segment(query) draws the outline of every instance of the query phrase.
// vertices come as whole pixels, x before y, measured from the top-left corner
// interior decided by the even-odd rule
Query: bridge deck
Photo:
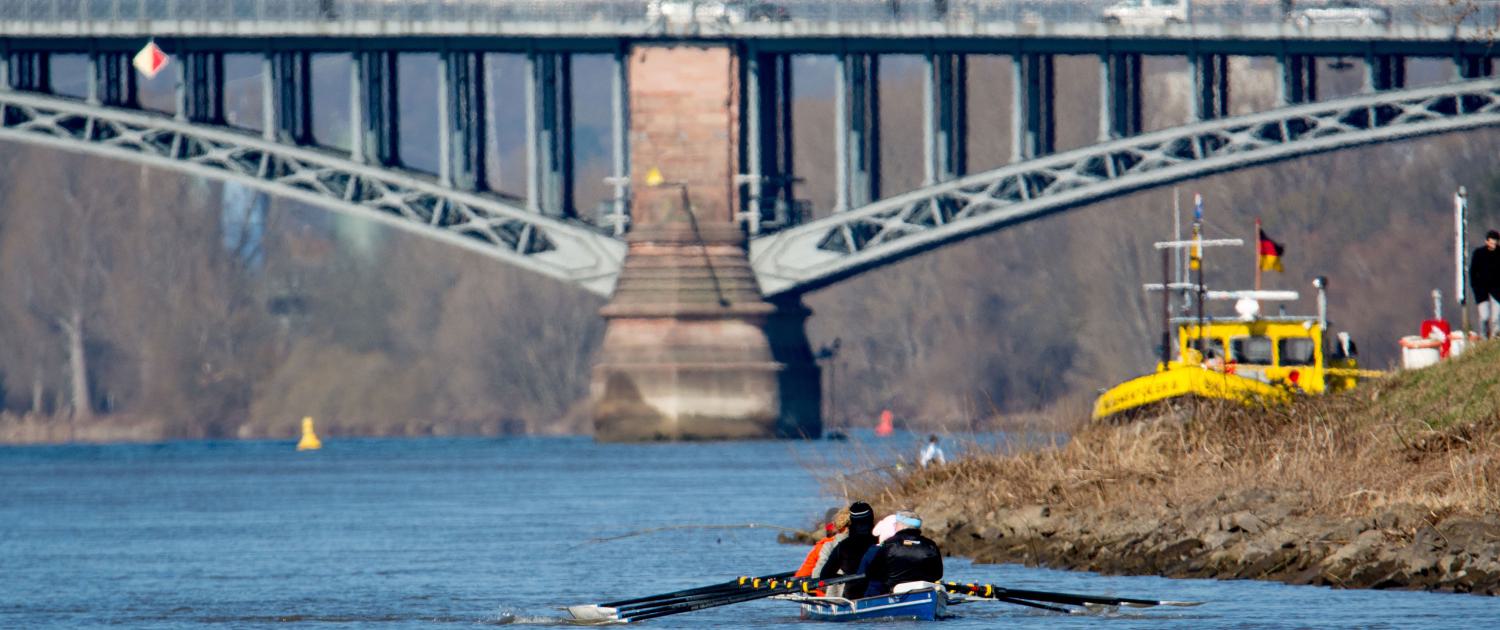
[[[454,36],[591,39],[747,39],[775,41],[845,38],[876,40],[1080,40],[1093,47],[1105,40],[1126,44],[1150,42],[1175,50],[1169,43],[1198,41],[1259,42],[1491,42],[1500,16],[1500,1],[1476,2],[1472,14],[1444,0],[1426,0],[1390,5],[1390,24],[1355,25],[1317,24],[1302,26],[1286,21],[1274,3],[1196,1],[1189,24],[1155,26],[1107,25],[1099,20],[1107,0],[1068,0],[1053,2],[988,2],[948,0],[946,12],[937,15],[930,0],[777,0],[771,3],[786,13],[782,21],[742,21],[727,19],[653,20],[648,0],[601,0],[563,3],[532,0],[242,0],[5,0],[0,22],[0,36],[36,38],[139,37],[245,38],[250,37],[421,37]]]

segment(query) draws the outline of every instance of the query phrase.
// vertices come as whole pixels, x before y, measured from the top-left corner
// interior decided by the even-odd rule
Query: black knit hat
[[[867,503],[860,501],[852,502],[849,508],[850,512],[850,531],[854,532],[869,533],[873,528],[875,521],[872,507]]]
[[[1500,240],[1500,231],[1491,230],[1486,233],[1486,240],[1493,239]]]

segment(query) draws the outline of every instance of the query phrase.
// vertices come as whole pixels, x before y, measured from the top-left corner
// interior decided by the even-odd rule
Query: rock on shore
[[[948,505],[915,505],[925,521],[923,532],[938,542],[947,554],[971,557],[979,563],[1011,563],[1113,574],[1148,574],[1187,578],[1260,579],[1346,588],[1413,589],[1500,595],[1500,516],[1441,519],[1410,506],[1389,507],[1364,520],[1343,520],[1300,515],[1293,508],[1301,499],[1257,490],[1189,506],[1160,505],[1154,509],[1133,509],[1130,514],[1073,512],[1037,505],[972,514],[967,509]]]

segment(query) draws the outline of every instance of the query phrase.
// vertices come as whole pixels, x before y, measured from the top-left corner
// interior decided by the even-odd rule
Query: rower
[[[906,582],[937,582],[943,577],[943,565],[941,552],[936,543],[921,534],[922,520],[914,513],[902,511],[890,518],[896,530],[868,554],[857,571],[866,575],[866,585],[862,592],[846,592],[845,596],[851,599],[888,594],[895,585]]]
[[[831,509],[832,515],[825,524],[825,537],[818,541],[807,555],[799,569],[795,572],[794,577],[811,577],[825,547],[839,534],[847,531],[850,520],[849,510],[845,508]]]
[[[875,522],[873,510],[869,504],[858,500],[849,506],[850,519],[848,530],[840,534],[824,546],[824,551],[812,574],[821,579],[827,579],[843,575],[850,575],[856,573],[861,560],[868,549],[875,545],[877,541],[872,532]],[[828,594],[835,597],[843,595],[844,585],[836,585],[828,588]]]

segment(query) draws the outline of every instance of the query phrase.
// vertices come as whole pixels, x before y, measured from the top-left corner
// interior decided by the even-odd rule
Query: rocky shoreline
[[[1479,518],[1453,517],[1434,523],[1432,515],[1412,506],[1392,507],[1366,519],[1341,519],[1296,514],[1297,498],[1279,497],[1263,491],[1254,491],[1182,509],[1167,505],[1124,513],[1082,513],[1035,505],[1012,509],[997,509],[975,517],[961,507],[939,504],[910,506],[924,517],[923,533],[938,542],[946,556],[966,557],[980,564],[1005,563],[1118,575],[1154,575],[1173,578],[1252,579],[1344,588],[1422,590],[1500,596],[1500,514]],[[778,537],[784,543],[811,544],[816,533]]]
[[[1256,579],[1346,588],[1427,590],[1500,595],[1500,516],[1433,520],[1433,516],[1409,505],[1384,509],[1368,519],[1338,519],[1297,514],[1297,497],[1280,497],[1264,491],[1252,491],[1182,508],[1165,505],[1122,513],[1083,513],[1034,505],[973,516],[947,505],[915,505],[926,521],[923,531],[942,545],[946,554],[969,557],[980,563],[1010,563],[1112,574],[1156,575],[1178,578]]]
[[[943,546],[945,553],[984,563],[1011,563],[1071,570],[1184,578],[1253,579],[1346,588],[1423,590],[1500,595],[1500,389],[1495,370],[1500,363],[1500,343],[1487,342],[1457,358],[1426,369],[1405,371],[1341,394],[1300,397],[1290,405],[1266,407],[1209,401],[1185,401],[1156,416],[1121,425],[1081,424],[1066,443],[1035,449],[974,449],[942,466],[878,469],[827,481],[849,498],[868,497],[879,513],[912,508],[925,519],[924,532]]]

